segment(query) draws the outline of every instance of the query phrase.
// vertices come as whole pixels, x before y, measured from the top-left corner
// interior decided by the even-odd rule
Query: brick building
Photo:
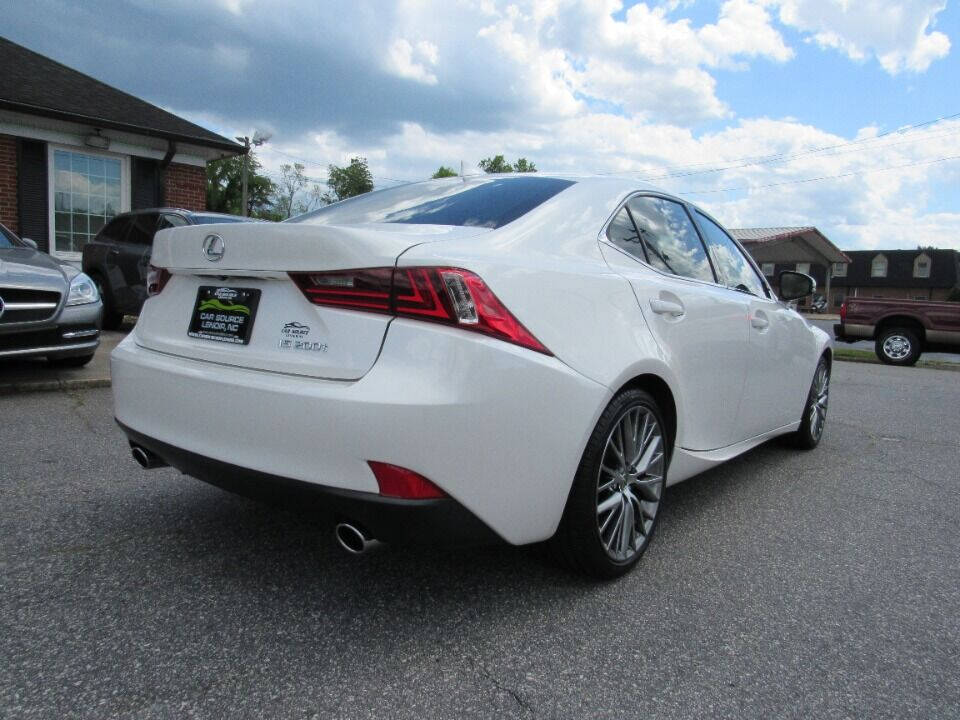
[[[244,152],[243,146],[7,40],[0,39],[0,222],[59,258],[79,261],[83,245],[114,215],[127,210],[167,205],[192,210],[205,210],[205,170],[207,161]]]
[[[832,309],[838,309],[847,297],[908,299],[915,300],[946,300],[956,288],[960,288],[960,251],[945,249],[915,249],[911,250],[887,250],[845,251],[850,263],[836,263],[831,268],[832,289],[829,300]],[[819,285],[825,278],[825,268],[817,268],[813,274]]]

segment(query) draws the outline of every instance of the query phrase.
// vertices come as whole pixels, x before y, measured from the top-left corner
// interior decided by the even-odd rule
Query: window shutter
[[[161,193],[161,186],[159,176],[159,163],[155,160],[133,157],[131,161],[131,209],[155,208],[162,204]]]
[[[42,251],[49,251],[49,233],[47,147],[43,142],[21,139],[18,143],[18,164],[19,170],[18,193],[18,205],[20,236],[34,240]]]

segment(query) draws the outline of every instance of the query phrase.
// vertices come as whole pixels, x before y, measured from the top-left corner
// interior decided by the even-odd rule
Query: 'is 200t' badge
[[[292,350],[314,352],[327,352],[328,348],[327,343],[309,340],[310,328],[307,324],[292,321],[285,324],[281,330],[281,336],[278,347],[282,350]]]

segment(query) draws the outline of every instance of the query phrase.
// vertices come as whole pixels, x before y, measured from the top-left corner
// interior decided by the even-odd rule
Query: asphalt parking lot
[[[253,504],[168,470],[142,471],[134,464],[112,419],[109,388],[2,396],[0,489],[0,718],[143,718],[770,717],[947,718],[960,713],[960,375],[936,370],[836,363],[828,426],[820,449],[803,455],[774,442],[669,491],[656,540],[635,572],[615,583],[589,584],[556,567],[541,548],[400,549],[352,559],[334,547],[329,529],[306,517]]]

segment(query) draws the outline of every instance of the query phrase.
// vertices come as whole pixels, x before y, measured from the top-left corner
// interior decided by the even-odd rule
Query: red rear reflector
[[[847,310],[847,302],[845,301],[841,304],[840,313],[840,317],[841,323],[845,322],[846,318]]]
[[[165,268],[160,268],[150,265],[147,274],[147,295],[151,296],[159,294],[163,289],[169,280],[171,276],[170,272]]]
[[[407,499],[430,499],[447,497],[443,491],[423,476],[406,468],[390,464],[373,461],[367,461],[378,482],[380,494],[384,496]]]
[[[289,273],[310,303],[346,309],[380,313],[447,324],[507,341],[547,355],[552,355],[505,307],[479,276],[467,270],[442,267],[405,267],[401,268],[376,268],[310,273]]]

